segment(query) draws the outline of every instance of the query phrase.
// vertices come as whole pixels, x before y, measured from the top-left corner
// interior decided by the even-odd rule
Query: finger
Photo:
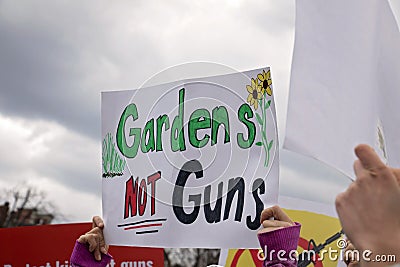
[[[100,251],[104,253],[105,255],[107,252],[107,250],[105,241],[102,231],[99,235],[99,243]]]
[[[98,243],[97,246],[95,248],[94,252],[94,256],[97,261],[101,261],[101,256],[100,247]]]
[[[354,262],[350,262],[347,266],[348,267],[359,267],[360,265],[358,261],[352,261]]]
[[[344,261],[347,266],[350,264],[351,260],[349,256],[348,256],[346,252],[344,255]]]
[[[386,166],[381,160],[374,150],[369,146],[364,144],[360,144],[362,145],[358,145],[355,149],[355,153],[361,162],[364,168],[367,169],[371,171],[375,171],[386,167]]]
[[[361,185],[361,184],[365,184],[365,179],[369,179],[373,177],[371,170],[365,168],[360,160],[356,160],[353,165],[354,171],[356,178],[353,182]]]
[[[101,248],[101,252],[104,254],[107,254],[109,247],[110,246],[106,245],[105,246]]]
[[[395,176],[398,183],[400,186],[400,169],[396,168],[392,168],[392,171],[394,175]]]
[[[282,221],[274,220],[264,220],[262,223],[262,224],[264,228],[273,227],[288,227],[294,225],[291,223]]]
[[[95,259],[99,261],[101,260],[101,255],[100,250],[99,239],[100,239],[99,235],[95,234],[85,234],[88,236],[89,250],[91,252],[93,252]]]
[[[350,250],[355,250],[355,249],[354,245],[350,242],[348,242],[346,247],[345,250],[345,251]]]
[[[90,233],[94,230],[100,229],[97,227],[88,233],[79,237],[78,242],[84,244],[89,244],[89,251],[93,253],[96,260],[100,261],[101,259],[101,252],[102,252],[107,255],[108,246],[105,245],[104,240],[101,235],[93,233]],[[103,246],[100,245],[101,242],[103,242]]]
[[[344,255],[345,263],[349,266],[351,263],[358,262],[358,260],[356,256],[357,254],[355,247],[350,243],[349,242],[345,250],[344,251]]]
[[[98,227],[94,227],[89,233],[88,231],[88,234],[92,234],[96,235],[96,240],[98,240],[98,244],[100,251],[106,254],[108,249],[106,245],[102,229]]]
[[[77,241],[82,244],[86,244],[87,242],[87,236],[85,235],[81,235],[78,239]]]
[[[378,178],[385,181],[390,183],[394,186],[398,186],[396,177],[391,169],[382,162],[379,157],[372,148],[366,145],[360,145],[355,148],[356,153],[364,167],[364,168],[368,170],[368,175],[366,177]]]
[[[345,251],[344,252],[344,259],[346,264],[348,265],[352,262],[355,261],[355,257],[354,253],[356,253],[352,250],[347,250]]]
[[[365,170],[365,169],[362,164],[360,160],[356,160],[353,165],[354,172],[356,176],[357,177],[361,176],[361,175]]]
[[[343,215],[344,209],[343,209],[345,205],[344,205],[347,194],[347,191],[343,192],[342,192],[337,195],[335,201],[335,205],[337,212],[338,215],[340,219],[341,219]],[[341,222],[343,223],[342,219]]]
[[[272,217],[277,220],[283,221],[292,222],[292,221],[287,215],[279,206],[275,205],[275,206],[270,207],[262,211],[261,218],[261,222],[265,220],[267,220]]]
[[[98,243],[96,239],[96,235],[92,234],[86,234],[87,242],[89,245],[89,251],[92,252],[95,250],[98,245]]]
[[[98,235],[103,236],[103,230],[101,228],[97,227],[96,227],[92,229],[87,233],[90,233]]]
[[[98,227],[102,229],[103,227],[104,229],[104,223],[101,217],[97,216],[94,216],[92,219],[92,228]]]
[[[262,211],[261,216],[261,223],[266,220],[270,219],[272,217],[276,220],[281,221],[288,222],[293,225],[293,221],[290,218],[279,206],[275,205],[276,206],[270,207]]]
[[[98,235],[102,236],[103,235],[102,233],[102,229],[98,228],[100,227],[94,227],[96,228],[92,228],[89,232],[85,233],[88,235],[89,234]]]

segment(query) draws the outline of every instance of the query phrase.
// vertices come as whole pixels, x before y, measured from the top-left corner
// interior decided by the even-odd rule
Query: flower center
[[[253,95],[253,99],[256,99],[254,100],[258,99],[258,94],[257,90],[253,90],[252,97]]]
[[[263,88],[266,89],[267,89],[268,85],[268,81],[266,78],[263,82]]]

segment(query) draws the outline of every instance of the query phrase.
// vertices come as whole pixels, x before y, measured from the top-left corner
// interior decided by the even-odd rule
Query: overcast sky
[[[89,221],[92,215],[101,214],[101,148],[100,125],[100,91],[138,88],[150,77],[168,67],[186,62],[201,61],[216,62],[241,71],[271,66],[277,108],[278,124],[281,139],[283,137],[294,35],[295,11],[294,0],[245,1],[237,0],[213,1],[204,0],[194,1],[105,1],[26,1],[0,0],[0,188],[10,188],[23,181],[37,186],[48,193],[48,197],[67,217],[65,221]],[[317,172],[300,174],[294,165],[298,157],[287,152],[283,155],[282,192],[289,192],[288,185],[296,183],[304,177],[321,177],[321,173]],[[326,192],[309,189],[298,195],[320,194],[328,203],[334,198],[333,192],[327,197]],[[334,191],[340,191],[347,182],[344,178]],[[323,174],[335,181],[335,173],[329,171]],[[399,1],[393,1],[394,6],[399,10]],[[315,185],[315,178],[308,181]],[[314,164],[304,160],[305,164]]]

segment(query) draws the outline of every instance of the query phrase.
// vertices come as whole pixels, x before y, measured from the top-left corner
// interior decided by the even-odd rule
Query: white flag
[[[353,176],[352,166],[354,158],[353,149],[357,144],[366,143],[374,147],[387,163],[394,166],[400,166],[400,141],[398,137],[400,121],[400,37],[397,25],[388,2],[380,0],[362,0],[318,1],[298,0],[296,10],[296,28],[287,121],[286,135],[284,148],[316,158],[336,168],[349,176]]]

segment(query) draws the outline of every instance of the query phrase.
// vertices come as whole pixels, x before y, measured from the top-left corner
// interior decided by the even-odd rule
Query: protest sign
[[[260,213],[265,207],[276,203],[278,192],[278,139],[270,68],[246,72],[180,81],[134,90],[107,92],[102,93],[103,183],[103,216],[106,224],[105,235],[110,244],[167,247],[258,247],[254,232],[260,227]]]
[[[69,224],[5,228],[0,228],[0,267],[70,267],[69,260],[77,238],[91,229],[93,223],[80,223],[78,224]],[[123,246],[110,246],[109,251],[113,258],[107,267],[128,267],[139,266],[150,267],[163,266],[164,262],[164,254],[163,249],[155,248],[121,247]]]
[[[339,170],[350,177],[354,177],[353,170],[354,153],[352,148],[361,143],[366,143],[373,147],[385,162],[392,166],[400,166],[400,141],[398,136],[400,91],[398,87],[400,80],[398,73],[400,66],[400,34],[388,1],[372,0],[358,0],[348,1],[344,0],[324,2],[298,0],[296,4],[296,30],[289,96],[286,132],[284,148],[315,158]]]

